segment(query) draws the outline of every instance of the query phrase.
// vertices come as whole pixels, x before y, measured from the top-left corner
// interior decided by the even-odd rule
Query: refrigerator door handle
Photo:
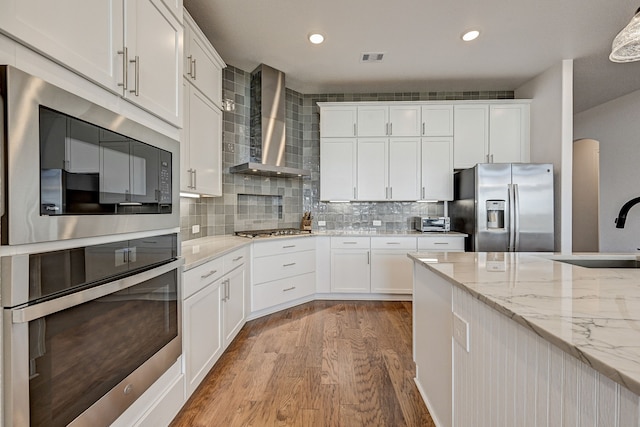
[[[508,246],[507,251],[512,252],[515,250],[515,201],[514,184],[508,184],[508,198],[509,206],[508,211],[509,219]]]
[[[513,184],[514,201],[514,205],[513,209],[514,213],[514,226],[515,224],[514,233],[514,251],[519,251],[520,247],[520,220],[519,216],[520,208],[519,191],[518,184]]]

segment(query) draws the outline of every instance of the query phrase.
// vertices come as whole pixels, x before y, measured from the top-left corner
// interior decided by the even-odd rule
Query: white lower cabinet
[[[431,235],[418,237],[418,251],[448,252],[464,252],[465,248],[465,235],[455,235],[443,234],[441,235]]]
[[[221,332],[220,334],[222,296],[221,298],[222,279],[218,279],[185,300],[183,304],[183,342],[185,362],[186,384],[186,397],[190,396],[211,369],[223,351]]]
[[[358,293],[366,293],[370,292],[370,249],[332,249],[331,254],[331,292]]]
[[[413,261],[407,257],[407,252],[415,252],[417,245],[415,237],[376,237],[371,239],[371,293],[411,294],[413,281],[412,272]]]
[[[299,237],[291,239],[280,239],[254,243],[253,263],[253,284],[251,294],[251,309],[252,313],[258,312],[289,303],[313,295],[315,291],[315,267],[316,255],[314,238]]]
[[[186,399],[190,396],[208,373],[225,349],[235,337],[245,323],[246,316],[245,305],[245,296],[247,269],[245,261],[249,258],[248,248],[241,248],[226,255],[208,262],[185,272],[183,278],[183,346],[184,367],[186,380],[185,389]]]

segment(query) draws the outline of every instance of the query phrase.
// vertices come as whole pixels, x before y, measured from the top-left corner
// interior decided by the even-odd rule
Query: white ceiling
[[[614,64],[608,60],[612,39],[629,21],[640,4],[635,0],[316,0],[184,0],[184,4],[225,61],[245,71],[251,71],[262,62],[286,73],[287,87],[302,93],[409,92],[483,90],[512,90],[564,59],[574,59],[574,112],[580,112],[640,88],[640,63]],[[364,52],[385,52],[383,63],[362,63],[359,56]],[[470,28],[479,29],[482,33],[477,40],[466,44],[459,39],[462,32]],[[308,34],[317,31],[326,35],[323,45],[311,45],[307,39]]]

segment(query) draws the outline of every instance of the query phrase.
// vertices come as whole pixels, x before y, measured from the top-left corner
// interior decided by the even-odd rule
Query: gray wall
[[[600,142],[600,198],[599,239],[601,252],[636,252],[640,245],[640,205],[630,209],[624,230],[615,228],[614,220],[623,204],[629,200],[640,195],[640,122],[637,115],[640,110],[640,90],[578,114],[574,118],[574,134],[576,139],[591,138]]]
[[[314,218],[314,229],[318,229],[317,220],[326,220],[326,229],[351,229],[372,228],[372,220],[381,220],[383,230],[406,230],[408,226],[407,218],[414,215],[443,215],[444,203],[375,202],[367,203],[328,203],[319,201],[319,183],[320,143],[318,102],[435,100],[512,99],[515,94],[511,91],[430,92],[343,94],[303,94],[287,89],[286,96],[286,113],[287,143],[286,152],[287,166],[304,168],[312,171],[312,176],[303,179],[263,178],[228,173],[229,167],[246,161],[249,157],[249,121],[250,73],[230,66],[223,71],[223,84],[224,98],[235,99],[236,111],[223,113],[224,130],[223,141],[223,196],[217,198],[181,199],[181,237],[183,241],[205,236],[229,234],[239,230],[291,227],[298,228],[303,211],[312,211]],[[200,233],[191,234],[191,227],[196,224],[200,225]]]

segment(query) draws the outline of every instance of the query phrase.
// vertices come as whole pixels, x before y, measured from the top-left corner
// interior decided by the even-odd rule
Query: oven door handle
[[[172,270],[179,268],[184,264],[184,259],[180,258],[171,262],[143,272],[126,277],[78,292],[47,301],[22,308],[11,309],[12,317],[12,323],[16,324],[28,322],[99,298],[121,290],[126,289],[161,275]]]

